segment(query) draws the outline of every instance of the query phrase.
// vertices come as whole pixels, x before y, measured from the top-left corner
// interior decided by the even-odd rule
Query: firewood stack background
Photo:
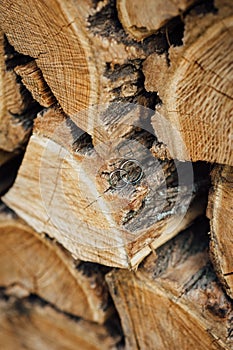
[[[138,350],[233,349],[233,170],[233,0],[35,0],[2,0],[0,4],[0,282],[0,349],[60,350],[94,350],[115,349]]]

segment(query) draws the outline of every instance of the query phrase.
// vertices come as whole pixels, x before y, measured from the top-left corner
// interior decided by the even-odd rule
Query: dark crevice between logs
[[[110,0],[101,10],[92,15],[90,15],[88,19],[89,25],[89,29],[96,35],[116,40],[116,42],[125,44],[127,46],[133,46],[142,49],[145,53],[146,57],[152,53],[157,52],[158,54],[167,53],[168,63],[169,63],[168,49],[172,46],[179,46],[183,45],[184,25],[184,17],[191,13],[198,15],[204,15],[208,13],[216,13],[217,11],[214,5],[214,0],[201,0],[194,3],[185,11],[181,11],[180,15],[173,18],[167,23],[153,34],[146,38],[142,41],[138,42],[130,37],[124,30],[120,21],[119,20],[116,8],[116,0]],[[96,0],[94,3],[94,8],[98,7]]]
[[[105,279],[105,275],[112,269],[106,266],[103,266],[97,263],[95,263],[80,261],[77,266],[77,270],[83,274],[85,276],[89,278],[94,277],[96,280],[97,284],[101,286],[100,288],[102,288],[106,290],[108,290],[107,284],[106,283],[104,279]],[[111,307],[115,310],[114,304],[112,299],[110,295],[110,293],[108,293],[104,299],[103,297],[103,301],[101,307],[103,311],[105,311],[109,308]],[[98,284],[98,280],[99,278],[99,282]]]
[[[22,83],[21,77],[14,73],[16,76],[16,81],[20,86],[20,91],[21,97],[25,107],[21,114],[14,114],[8,111],[12,116],[13,120],[17,123],[21,123],[25,130],[28,130],[28,137],[19,144],[17,149],[15,149],[12,155],[6,163],[0,165],[0,197],[4,195],[9,189],[13,184],[22,161],[26,148],[28,142],[31,135],[33,125],[33,121],[36,117],[37,114],[42,108],[37,101],[34,100],[31,94]],[[23,64],[30,62],[32,58],[28,56],[25,56],[17,52],[9,42],[5,36],[4,40],[5,60],[6,66],[6,70],[12,70],[16,65]]]
[[[153,92],[147,92],[144,85],[145,79],[142,69],[143,60],[137,59],[128,61],[126,64],[121,65],[117,64],[112,67],[110,63],[107,63],[104,75],[109,80],[113,87],[111,91],[112,100],[109,106],[102,114],[102,120],[105,125],[117,123],[121,124],[121,119],[138,106],[142,106],[139,119],[136,123],[138,125],[132,125],[133,129],[132,133],[134,133],[137,128],[148,132],[149,138],[154,137],[156,140],[151,123],[151,118],[154,113],[155,106],[161,102],[157,94]],[[124,82],[124,77],[128,76],[133,77]],[[125,91],[130,91],[131,87],[133,87],[132,93],[125,94]],[[128,138],[127,134],[120,136]]]
[[[149,269],[148,273],[152,273],[152,277],[155,279],[163,275],[166,271],[171,263],[174,266],[186,260],[190,254],[195,254],[201,251],[208,251],[209,236],[208,238],[209,226],[209,220],[203,216],[196,219],[190,228],[186,229],[160,247],[156,249],[156,255],[157,255],[155,264],[152,266],[152,270]],[[148,270],[147,264],[146,260],[140,265],[147,270]],[[182,251],[182,254],[178,253]],[[176,259],[178,256],[179,260]],[[183,237],[186,236],[186,239]]]
[[[64,311],[62,311],[53,304],[35,294],[30,294],[29,296],[21,298],[17,298],[13,295],[7,293],[7,287],[1,285],[0,290],[0,299],[4,299],[4,300],[8,301],[12,300],[12,308],[16,309],[21,314],[30,314],[30,309],[27,307],[25,307],[25,304],[28,303],[32,306],[34,305],[38,305],[42,307],[50,306],[53,309],[57,312],[65,315],[69,318],[77,322],[81,320],[81,318],[77,316]]]
[[[216,13],[217,11],[214,5],[214,0],[201,0],[194,3],[185,11],[181,12],[180,16],[176,16],[169,21],[154,34],[145,39],[141,43],[129,37],[127,33],[124,30],[118,18],[116,7],[116,0],[110,0],[101,10],[88,17],[89,27],[93,34],[114,39],[119,43],[123,43],[127,46],[134,46],[143,49],[146,55],[155,52],[161,54],[167,52],[170,46],[179,46],[183,44],[182,42],[184,31],[184,17],[192,12],[198,15],[204,15],[208,13]],[[98,2],[94,1],[94,7],[96,8]]]
[[[43,108],[38,102],[34,100],[30,92],[26,88],[23,84],[21,77],[14,72],[16,77],[16,81],[20,86],[20,92],[21,98],[25,106],[25,108],[21,114],[14,114],[9,111],[14,119],[22,123],[26,130],[27,129],[32,128],[33,124],[33,120],[36,116],[39,111]],[[33,60],[30,56],[23,55],[17,52],[13,47],[8,41],[6,35],[4,38],[4,44],[5,60],[6,70],[13,71],[15,67],[19,65],[23,65]]]
[[[82,154],[86,154],[94,149],[93,142],[92,144],[92,139],[91,135],[79,128],[74,121],[73,121],[68,117],[66,117],[66,125],[69,127],[73,140],[72,148],[74,152]]]
[[[218,11],[214,4],[214,0],[200,0],[198,1],[197,1],[193,4],[184,12],[184,16],[185,16],[191,13],[198,15],[204,15],[210,13],[214,13],[215,15]]]
[[[17,52],[14,48],[9,42],[6,36],[4,34],[4,45],[5,59],[6,69],[8,70],[12,70],[18,65],[24,65],[34,60],[35,59],[30,56],[21,54],[22,53]]]
[[[139,43],[126,34],[118,18],[116,7],[116,0],[110,0],[101,10],[88,18],[89,27],[93,34],[114,39],[119,43],[123,43],[127,46],[132,46],[143,49],[146,55],[155,52],[161,54],[167,51],[170,44],[177,45],[177,42],[180,43],[183,35],[183,24],[179,17],[172,19],[170,25],[165,26]],[[167,40],[167,33],[171,31],[176,31],[176,35],[171,35],[169,43]]]
[[[16,178],[18,171],[19,168],[22,162],[24,154],[25,153],[21,151],[20,153],[12,157],[5,163],[1,165],[0,166],[0,197],[2,197],[10,188],[13,184]]]
[[[156,103],[157,105],[160,101],[156,93],[152,92],[147,92],[144,86],[145,78],[142,69],[143,60],[139,59],[129,60],[128,63],[121,65],[117,64],[112,67],[110,63],[107,63],[104,75],[107,79],[108,78],[113,85],[117,85],[117,87],[113,87],[111,91],[112,98],[111,102],[118,103],[118,102],[125,103],[132,103],[141,105],[150,109],[154,110]],[[132,76],[135,77],[130,79],[126,82],[120,80],[128,76]],[[125,92],[129,87],[135,87],[131,92]],[[117,81],[120,81],[118,86]],[[109,113],[112,107],[111,105]]]
[[[156,258],[149,261],[146,260],[141,263],[141,268],[151,275],[151,277],[155,280],[163,277],[171,267],[174,268],[178,267],[184,263],[189,257],[204,253],[206,256],[206,260],[203,264],[203,267],[194,274],[190,274],[190,277],[182,289],[181,293],[178,295],[178,299],[189,295],[190,293],[192,295],[195,290],[202,291],[204,295],[208,296],[211,292],[212,288],[221,288],[221,285],[212,265],[209,255],[209,229],[210,231],[209,221],[204,215],[195,220],[191,227],[181,232],[175,237],[160,247],[156,249]],[[216,298],[209,298],[205,307],[210,313],[224,319],[232,310],[229,306],[232,302],[228,296],[224,293],[224,298],[218,301],[218,296],[216,293]],[[232,325],[229,324],[228,332],[229,338],[232,330]]]
[[[13,295],[8,295],[6,286],[0,286],[0,300],[4,300],[6,302],[11,305],[11,309],[15,310],[20,315],[24,315],[30,317],[30,311],[31,307],[36,306],[45,307],[49,306],[58,313],[65,315],[69,319],[75,322],[79,322],[83,319],[78,316],[61,310],[55,305],[42,298],[35,294],[30,294],[29,296],[21,298],[17,298]],[[124,336],[119,317],[117,312],[111,316],[103,325],[107,330],[109,334],[113,337],[120,338],[116,345],[117,349],[123,349],[125,343]]]

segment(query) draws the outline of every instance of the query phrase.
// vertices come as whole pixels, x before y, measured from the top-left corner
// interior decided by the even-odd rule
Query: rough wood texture
[[[143,258],[149,254],[151,250],[165,242],[186,227],[199,215],[206,209],[202,196],[202,188],[206,186],[205,180],[200,175],[196,180],[193,187],[193,170],[190,164],[182,163],[174,163],[170,161],[160,162],[153,157],[149,149],[151,144],[147,133],[141,131],[115,143],[93,147],[84,137],[88,137],[68,118],[65,118],[58,109],[49,109],[40,115],[36,120],[34,132],[31,138],[15,184],[3,199],[11,207],[35,229],[39,232],[45,232],[54,237],[68,249],[75,257],[83,260],[92,261],[112,266],[135,268]],[[131,156],[125,157],[136,159],[140,162],[143,170],[143,177],[137,185],[129,185],[121,189],[113,189],[109,182],[109,173],[116,168],[118,163],[124,159],[124,154],[119,157],[119,148],[123,153],[124,148],[131,152]]]
[[[218,276],[223,284],[228,295],[233,299],[233,218],[232,214],[233,208],[233,168],[228,166],[216,166],[212,172],[212,182],[213,186],[210,192],[207,214],[210,219],[211,229],[211,236],[210,253]]]
[[[21,220],[11,211],[2,205],[0,213],[0,244],[1,248],[0,261],[0,286],[7,288],[7,293],[14,294],[18,297],[23,297],[31,294],[35,294],[54,305],[60,310],[75,315],[80,316],[85,319],[101,323],[105,322],[112,312],[112,307],[110,303],[108,290],[104,278],[104,273],[99,266],[89,266],[78,261],[74,261],[70,255],[60,245],[43,235],[39,235]]]
[[[92,116],[90,109],[79,118],[76,113],[91,107],[95,111],[99,104],[107,104],[112,101],[127,101],[154,106],[155,102],[155,94],[147,94],[143,86],[143,75],[141,69],[142,60],[146,58],[149,53],[156,51],[164,51],[167,45],[165,35],[163,40],[158,36],[149,40],[144,44],[139,44],[129,39],[116,18],[116,9],[113,1],[100,2],[97,6],[94,2],[83,0],[68,3],[58,0],[37,1],[37,4],[23,0],[13,4],[8,0],[4,0],[0,5],[0,18],[3,29],[9,41],[19,53],[31,57],[32,61],[24,67],[16,67],[15,71],[19,74],[34,97],[44,106],[48,106],[48,101],[44,99],[47,94],[52,101],[56,100],[67,115],[74,119],[78,126],[90,134],[94,138],[100,138],[100,129],[96,135],[96,127],[100,124],[99,120]],[[102,133],[110,128],[114,130],[119,127],[120,122],[116,110],[114,114],[111,108],[107,111],[108,119],[102,122]]]
[[[133,38],[139,41],[142,40],[156,32],[156,31],[167,23],[170,19],[179,15],[195,2],[195,0],[180,0],[176,1],[168,0],[117,0],[117,6],[119,18],[126,32],[130,34]]]
[[[79,108],[85,108],[90,102],[91,85],[89,69],[91,65],[87,60],[88,55],[92,56],[90,47],[86,45],[83,47],[81,42],[85,42],[85,32],[81,31],[84,26],[82,16],[84,5],[80,4],[78,8],[69,3],[53,0],[51,1],[38,1],[37,3],[25,1],[18,1],[13,4],[9,1],[5,1],[1,3],[1,17],[2,28],[7,35],[9,40],[18,52],[36,58],[37,66],[41,69],[42,73],[57,99],[61,102],[65,111],[71,113]],[[81,89],[76,89],[78,85]],[[92,78],[95,79],[95,73]],[[81,92],[83,88],[83,95]]]
[[[185,19],[185,30],[182,47],[170,47],[169,52],[169,58],[164,55],[153,54],[147,58],[144,64],[144,72],[146,79],[145,84],[147,91],[158,91],[163,104],[152,119],[152,123],[159,140],[168,145],[172,157],[179,159],[189,159],[190,156],[193,161],[202,160],[233,165],[232,139],[233,129],[233,118],[232,114],[233,108],[233,72],[232,68],[233,56],[233,10],[231,1],[216,1],[218,12],[214,14],[208,14],[202,18],[191,12]],[[171,122],[166,124],[161,118],[161,114]]]
[[[2,196],[9,188],[12,185],[17,173],[18,168],[22,160],[23,153],[29,138],[31,134],[33,119],[40,108],[38,104],[34,101],[32,97],[21,81],[21,78],[14,72],[13,67],[16,62],[20,63],[22,59],[9,44],[6,38],[0,30],[0,196]]]
[[[33,113],[30,120],[44,107],[35,120],[33,131],[16,182],[4,199],[28,224],[4,210],[0,219],[0,244],[2,248],[0,256],[0,342],[4,349],[119,349],[123,344],[116,314],[114,327],[109,327],[111,303],[104,279],[109,268],[75,260],[79,259],[139,271],[135,272],[115,270],[108,274],[107,280],[123,324],[127,350],[233,349],[232,303],[222,290],[210,263],[208,253],[208,226],[205,220],[200,221],[177,237],[170,240],[206,210],[205,192],[208,182],[206,171],[202,174],[202,164],[191,165],[190,159],[232,164],[231,130],[232,97],[232,5],[230,0],[216,1],[218,13],[210,1],[198,1],[198,5],[191,6],[192,0],[155,1],[107,0],[36,0],[2,0],[0,4],[0,22],[5,35],[5,57],[2,63],[2,77],[9,76],[17,95],[10,100],[18,109],[17,96],[23,97],[21,89],[31,92],[28,114]],[[126,161],[135,158],[142,172],[141,179],[117,190],[110,182],[110,175]],[[162,106],[154,117],[154,107],[160,103],[157,90],[162,100]],[[138,174],[135,169],[126,171],[126,178]],[[198,167],[198,176],[193,176],[193,167]],[[1,164],[9,152],[3,151]],[[40,105],[34,108],[34,98]],[[15,114],[25,115],[25,110],[20,111]],[[7,136],[11,141],[10,132],[7,128]],[[77,315],[90,321],[80,320]],[[152,252],[149,258],[139,265]]]
[[[28,140],[31,130],[30,125],[25,125],[25,121],[23,115],[28,107],[28,103],[30,103],[30,97],[27,101],[24,95],[24,90],[21,83],[18,80],[16,74],[12,71],[7,70],[5,59],[6,59],[4,45],[5,47],[5,41],[4,37],[3,32],[0,31],[0,149],[6,152],[11,152],[16,151],[24,146],[25,142]],[[9,153],[8,159],[11,157]],[[2,159],[1,155],[0,159]]]
[[[133,349],[148,350],[187,349],[193,348],[197,350],[232,349],[233,343],[232,333],[233,329],[232,319],[233,313],[232,304],[226,296],[219,285],[216,277],[210,264],[207,249],[208,245],[207,234],[208,227],[205,221],[197,224],[156,250],[156,255],[150,255],[136,273],[121,270],[110,272],[107,276],[107,281],[112,295],[120,315],[126,339],[126,349]]]
[[[53,95],[50,89],[44,80],[41,70],[38,67],[35,60],[34,60],[22,65],[18,65],[14,68],[14,72],[19,76],[21,77],[22,81],[22,82],[28,90],[32,92],[33,97],[41,106],[48,107],[56,103],[56,100]]]
[[[50,306],[34,298],[28,298],[21,300],[11,298],[7,300],[6,297],[0,300],[0,336],[2,349],[7,350],[15,349],[20,350],[30,349],[31,350],[75,350],[79,349],[86,350],[112,350],[121,348],[117,345],[121,338],[116,329],[112,331],[113,335],[109,335],[109,330],[106,326],[102,326],[76,318],[69,317],[64,314],[59,312]]]

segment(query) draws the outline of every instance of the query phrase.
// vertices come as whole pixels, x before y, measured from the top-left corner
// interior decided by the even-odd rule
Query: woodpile
[[[54,349],[81,350],[114,349],[138,350],[233,349],[233,198],[232,194],[233,176],[233,5],[231,0],[200,1],[194,0],[134,0],[70,0],[2,1],[0,5],[0,241],[0,345],[5,350],[22,349],[41,350]]]

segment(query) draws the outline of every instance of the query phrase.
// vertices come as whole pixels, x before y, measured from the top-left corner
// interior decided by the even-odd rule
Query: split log
[[[4,298],[0,299],[0,331],[1,347],[5,350],[10,350],[14,349],[21,350],[29,349],[38,350],[65,350],[63,349],[75,350],[79,349],[86,350],[112,350],[121,349],[118,344],[121,340],[121,336],[118,332],[116,326],[112,325],[110,329],[112,334],[109,333],[109,327],[99,325],[73,317],[70,317],[58,311],[49,305],[35,298],[28,298],[20,300],[9,298],[3,296]]]
[[[101,323],[105,322],[108,317],[113,313],[113,308],[110,302],[109,294],[104,279],[104,269],[94,265],[90,266],[82,262],[74,260],[61,246],[44,235],[39,235],[20,219],[11,211],[2,205],[0,215],[0,244],[1,248],[0,261],[0,286],[6,288],[6,294],[12,294],[21,298],[31,294],[35,294],[53,305],[58,309],[64,312],[79,316],[85,319]]]
[[[150,255],[139,268],[137,272],[133,272],[121,270],[110,272],[107,276],[107,282],[121,318],[123,329],[126,336],[126,348],[146,350],[188,349],[192,348],[199,350],[207,349],[212,350],[217,349],[232,350],[233,340],[232,333],[233,329],[232,320],[233,311],[231,302],[224,293],[221,288],[210,264],[207,250],[208,244],[208,224],[204,221],[199,221],[196,225],[177,236],[162,247],[158,248],[155,255]]]
[[[160,139],[172,149],[172,157],[179,159],[205,160],[213,162],[232,164],[231,140],[232,83],[231,78],[232,42],[231,32],[232,28],[232,8],[230,0],[216,0],[218,14],[207,14],[202,18],[191,13],[185,20],[184,46],[169,49],[169,57],[170,67],[167,66],[167,45],[173,43],[168,34],[157,33],[141,43],[131,40],[120,26],[115,14],[116,9],[113,1],[102,2],[97,5],[92,2],[83,0],[78,3],[68,4],[58,0],[37,2],[37,6],[24,0],[20,0],[10,6],[9,0],[4,0],[0,5],[0,14],[2,21],[2,27],[10,42],[18,52],[34,59],[33,67],[17,70],[32,93],[40,102],[45,89],[50,88],[54,98],[69,117],[75,120],[76,125],[91,135],[95,145],[98,139],[108,141],[115,129],[119,137],[125,134],[124,122],[119,120],[117,108],[114,112],[108,107],[104,116],[94,118],[91,108],[98,109],[99,104],[108,104],[113,101],[118,102],[132,102],[151,107],[157,102],[155,95],[146,93],[143,81],[142,64],[145,59],[144,72],[146,79],[146,90],[151,91],[158,91],[163,101],[163,106],[160,111],[171,123],[164,125],[164,121],[157,117],[153,118],[153,126]],[[183,9],[192,1],[177,1],[175,7]],[[77,117],[78,111],[88,109],[81,117]],[[127,3],[119,1],[119,8]],[[34,83],[27,83],[31,79],[35,79]],[[187,148],[187,154],[183,148],[183,143]],[[158,53],[166,53],[159,57]],[[181,136],[177,138],[177,131]]]
[[[53,96],[63,110],[71,119],[75,117],[79,111],[87,109],[93,106],[96,110],[99,104],[107,104],[113,101],[132,102],[154,107],[156,98],[155,94],[147,94],[142,83],[144,79],[141,68],[142,62],[149,54],[155,51],[163,52],[167,46],[166,36],[157,35],[140,44],[130,39],[119,25],[114,2],[108,1],[97,4],[84,0],[77,2],[68,3],[58,0],[37,1],[37,6],[32,2],[21,0],[10,6],[9,0],[4,0],[0,5],[0,18],[4,32],[11,44],[19,53],[31,58],[31,62],[24,67],[14,67],[16,72],[21,76],[23,81],[34,97],[43,105],[47,107],[44,103],[45,90],[49,87]],[[101,136],[99,129],[96,137],[96,126],[100,126],[100,121],[94,119],[90,113],[85,113],[82,118],[76,118],[77,126],[92,135],[93,141]],[[108,118],[102,121],[102,132],[119,128],[120,122],[116,110],[114,114],[109,107],[107,111]],[[105,135],[105,141],[110,136]]]
[[[233,252],[233,221],[232,217],[233,199],[232,193],[233,187],[233,168],[229,166],[216,166],[212,172],[212,182],[213,186],[209,195],[209,202],[207,212],[208,217],[210,218],[211,230],[211,238],[210,251],[212,260],[216,270],[216,272],[228,295],[233,299],[233,258],[232,260]]]
[[[206,173],[193,177],[193,169],[191,163],[176,163],[172,161],[159,162],[149,151],[154,138],[144,130],[135,129],[124,139],[113,139],[108,144],[100,143],[94,148],[88,137],[68,118],[57,108],[51,108],[42,113],[36,120],[33,134],[28,145],[26,153],[15,184],[5,196],[3,200],[37,231],[41,233],[45,232],[54,237],[73,254],[75,258],[107,265],[128,268],[135,268],[143,258],[149,254],[152,250],[165,242],[186,227],[205,210],[205,203]],[[143,176],[138,183],[132,184],[128,183],[124,188],[116,188],[110,183],[109,174],[117,168],[123,159],[135,159],[139,162]],[[137,166],[130,176],[137,176]]]
[[[155,1],[147,0],[139,0],[135,1],[131,0],[117,0],[117,6],[119,18],[126,32],[130,34],[133,38],[139,41],[144,39],[149,36],[155,33],[162,27],[171,19],[182,14],[186,10],[196,1],[194,0],[179,0],[175,1],[169,0],[153,0]]]
[[[21,56],[16,54],[8,42],[2,31],[0,31],[0,197],[4,194],[14,182],[25,148],[32,131],[33,119],[39,110],[38,105],[33,99],[30,94],[22,83],[20,77],[13,71],[12,67],[15,61],[20,62],[22,58]]]
[[[192,12],[185,20],[185,30],[182,47],[169,47],[169,65],[166,55],[153,54],[147,58],[144,64],[144,72],[146,79],[145,84],[147,91],[157,91],[162,101],[162,107],[157,109],[157,113],[152,119],[152,123],[159,140],[168,145],[172,158],[198,160],[233,165],[232,139],[233,129],[233,105],[232,101],[233,97],[232,63],[233,59],[233,12],[232,1],[215,1],[218,10],[217,14],[209,14],[201,18]],[[161,115],[167,119],[169,123],[164,122]]]
[[[64,312],[74,314],[103,323],[108,316],[107,292],[103,284],[104,273],[99,270],[92,272],[89,264],[79,262],[78,268],[73,267],[74,260],[51,237],[58,241],[76,258],[124,268],[136,269],[144,258],[187,226],[205,210],[206,173],[194,177],[191,163],[166,159],[171,158],[215,161],[232,164],[232,154],[230,149],[231,131],[230,117],[232,108],[231,99],[232,83],[230,78],[232,41],[229,34],[232,30],[232,7],[229,0],[217,1],[218,13],[205,15],[201,18],[194,14],[195,6],[185,20],[184,46],[177,48],[171,47],[167,56],[168,45],[181,44],[181,29],[175,41],[171,38],[168,26],[157,32],[148,21],[145,25],[153,35],[140,42],[132,39],[125,32],[118,21],[115,1],[95,1],[84,0],[67,2],[60,0],[16,1],[2,0],[0,7],[1,26],[15,54],[25,58],[11,65],[11,75],[24,84],[41,106],[46,107],[37,117],[32,136],[15,184],[3,198],[32,228],[18,219],[16,225],[21,235],[16,236],[14,223],[9,231],[8,219],[4,218],[2,234],[2,247],[8,245],[2,254],[2,284],[6,286],[4,297],[14,294],[21,298],[19,305],[20,312],[2,312],[2,338],[9,349],[25,340],[28,348],[34,347],[28,334],[33,334],[47,348],[51,348],[51,342],[55,342],[54,347],[92,349],[115,347],[116,342],[106,331],[105,327],[82,321],[78,322],[81,327],[72,326]],[[108,275],[108,283],[120,314],[127,339],[127,349],[134,349],[176,348],[215,349],[230,349],[232,345],[232,304],[220,288],[208,259],[207,240],[195,230],[205,231],[205,223],[200,223],[198,227],[189,230],[157,250],[158,258],[150,256],[137,272],[115,271]],[[152,110],[159,100],[155,92],[159,92],[163,105],[158,123],[155,115],[152,120],[155,133],[151,127]],[[134,167],[123,169],[123,176],[115,176],[113,185],[111,175],[128,161],[133,161]],[[24,264],[15,266],[15,259],[8,266],[9,254],[13,248]],[[178,119],[182,111],[186,117],[193,113],[194,125]],[[37,294],[50,304],[42,308],[31,294]],[[213,132],[213,140],[207,151],[206,127],[209,136]],[[63,345],[55,344],[61,332],[65,333]],[[125,2],[118,0],[118,12],[124,10]],[[170,134],[164,139],[161,135],[161,127]],[[121,18],[124,28],[130,32],[124,20],[125,11]],[[197,113],[190,101],[190,95],[196,104]],[[33,263],[28,268],[28,261],[40,264],[41,270]],[[219,116],[217,129],[214,117],[218,112]],[[150,92],[145,91],[143,69],[146,77],[146,87]],[[154,66],[159,67],[160,75],[153,71]],[[39,263],[35,251],[41,251]],[[163,114],[170,123],[164,125]],[[60,279],[53,281],[59,270]],[[184,144],[188,150],[186,155],[183,150]],[[156,133],[163,143],[157,142]],[[19,248],[26,242],[22,253]],[[160,17],[158,26],[164,24]],[[133,35],[140,35],[137,28]],[[9,308],[11,296],[7,303]]]
[[[14,152],[16,153],[23,149],[30,136],[32,127],[32,120],[37,111],[36,105],[30,95],[21,82],[21,81],[15,72],[7,67],[7,64],[15,59],[14,53],[7,42],[2,31],[0,31],[0,149],[6,152],[9,152],[9,158],[7,160],[11,157],[10,152]]]

